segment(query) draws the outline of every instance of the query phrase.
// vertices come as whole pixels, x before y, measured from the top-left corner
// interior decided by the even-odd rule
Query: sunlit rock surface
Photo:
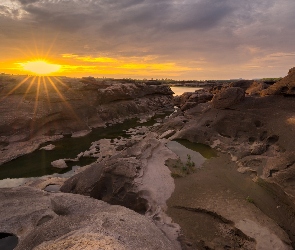
[[[294,96],[295,94],[295,67],[289,70],[288,75],[279,81],[277,82],[267,89],[262,91],[262,93],[261,93],[263,96],[268,95],[277,95]]]

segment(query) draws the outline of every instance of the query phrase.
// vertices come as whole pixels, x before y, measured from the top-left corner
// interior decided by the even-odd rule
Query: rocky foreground
[[[41,139],[45,141],[81,130],[90,129],[104,122],[112,122],[176,104],[180,108],[162,123],[149,128],[138,128],[132,131],[130,139],[102,140],[92,143],[91,147],[80,155],[96,157],[96,162],[83,168],[75,175],[69,178],[42,178],[28,183],[22,187],[0,190],[1,202],[0,232],[17,235],[19,240],[17,249],[211,249],[295,249],[295,168],[294,147],[295,125],[293,89],[295,85],[295,69],[291,69],[287,77],[272,85],[263,82],[241,81],[216,89],[208,89],[192,93],[186,93],[172,100],[171,92],[164,86],[151,86],[128,84],[117,84],[109,86],[105,83],[90,83],[68,84],[59,95],[52,91],[56,98],[42,115],[36,115],[32,124],[28,106],[24,105],[22,112],[9,113],[9,108],[1,106],[5,118],[2,122],[2,144],[1,158],[2,162],[37,148]],[[206,161],[203,167],[174,180],[167,165],[167,159],[178,159],[177,155],[166,147],[167,142],[174,139],[183,139],[211,146],[219,152],[217,157]],[[5,89],[2,101],[13,103],[26,102],[22,90],[20,96],[7,95],[11,90]],[[59,184],[61,193],[50,193],[43,190],[50,184]],[[78,121],[68,113],[67,102],[80,117]],[[31,100],[36,100],[36,92],[32,92]],[[21,145],[26,149],[13,153]],[[67,94],[72,98],[64,99]],[[7,127],[13,127],[12,133]]]

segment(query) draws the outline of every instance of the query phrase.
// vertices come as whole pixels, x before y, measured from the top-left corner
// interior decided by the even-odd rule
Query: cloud
[[[271,55],[276,54],[280,55],[294,53],[295,22],[293,11],[295,7],[295,2],[290,0],[262,0],[258,1],[250,0],[239,1],[233,0],[129,0],[122,1],[116,0],[20,0],[8,1],[4,0],[5,4],[0,5],[0,20],[2,43],[1,53],[13,53],[8,51],[6,47],[25,47],[23,43],[32,50],[32,43],[36,47],[49,47],[54,42],[51,52],[57,56],[65,54],[74,54],[93,63],[100,63],[107,58],[117,59],[122,57],[145,58],[149,56],[157,57],[157,63],[169,63],[173,62],[179,65],[191,64],[193,68],[215,69],[227,67],[233,69],[242,68],[246,65],[260,66],[256,63],[264,64],[259,58],[268,58],[271,63]],[[282,59],[283,67],[289,67],[290,61]]]

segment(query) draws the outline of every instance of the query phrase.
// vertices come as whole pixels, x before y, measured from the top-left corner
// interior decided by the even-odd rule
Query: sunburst
[[[57,64],[53,64],[48,62],[44,60],[36,60],[34,61],[29,61],[24,63],[20,63],[24,70],[27,71],[31,72],[37,75],[48,75],[55,72],[59,71],[61,67],[61,65]]]

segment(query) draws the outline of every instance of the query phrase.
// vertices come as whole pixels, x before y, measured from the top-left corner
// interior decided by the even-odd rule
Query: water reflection
[[[181,95],[186,92],[195,92],[197,90],[203,89],[199,87],[170,87],[173,92],[175,93],[174,96],[177,95]]]
[[[139,123],[138,119],[130,119],[120,124],[118,124],[104,128],[95,129],[90,133],[83,137],[66,137],[58,141],[46,143],[40,146],[40,148],[50,144],[55,146],[54,150],[50,151],[44,150],[37,150],[30,154],[22,156],[0,166],[0,180],[11,178],[17,178],[19,179],[14,181],[21,183],[23,180],[18,178],[26,178],[51,175],[56,173],[59,174],[63,174],[71,170],[72,166],[84,166],[94,162],[97,158],[89,157],[84,157],[75,162],[67,161],[68,168],[64,169],[53,168],[50,162],[60,159],[75,159],[79,153],[83,152],[89,149],[91,145],[91,142],[97,141],[101,139],[113,139],[123,137],[127,138],[131,136],[124,131],[137,126],[150,126],[154,124],[158,118],[163,118],[172,112],[167,112],[160,115],[157,115],[145,123]],[[14,182],[10,180],[6,184]]]

